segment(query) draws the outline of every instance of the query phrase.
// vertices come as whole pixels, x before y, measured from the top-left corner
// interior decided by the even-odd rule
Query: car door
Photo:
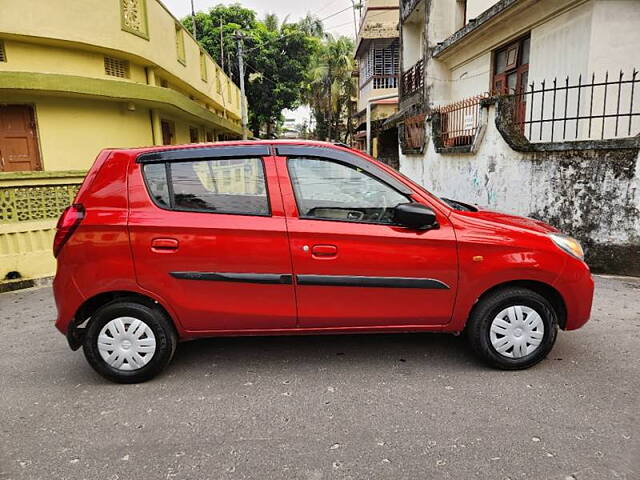
[[[275,168],[268,146],[199,147],[142,154],[130,168],[129,177],[130,204],[129,223],[130,238],[137,280],[142,288],[154,293],[171,305],[184,329],[195,332],[218,331],[236,331],[295,328],[296,312],[290,255],[283,209]]]
[[[438,229],[413,230],[393,224],[393,207],[400,203],[419,202],[429,206],[429,202],[396,178],[373,163],[346,150],[332,148],[293,146],[279,146],[277,161],[286,212],[296,286],[299,327],[308,328],[435,326],[450,322],[457,286],[457,254],[453,227],[444,214],[436,210]]]

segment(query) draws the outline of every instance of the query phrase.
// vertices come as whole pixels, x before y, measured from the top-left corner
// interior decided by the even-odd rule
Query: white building
[[[439,195],[520,214],[538,217],[580,237],[587,247],[588,259],[596,269],[640,274],[640,183],[638,157],[640,138],[640,0],[400,0],[401,71],[399,113],[388,121],[399,124],[400,169]]]

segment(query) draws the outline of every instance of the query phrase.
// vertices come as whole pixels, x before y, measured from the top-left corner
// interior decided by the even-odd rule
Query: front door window
[[[399,204],[409,202],[408,198],[383,182],[356,168],[330,160],[306,158],[292,158],[287,163],[295,194],[300,218],[353,222],[388,224],[392,223],[393,209]]]

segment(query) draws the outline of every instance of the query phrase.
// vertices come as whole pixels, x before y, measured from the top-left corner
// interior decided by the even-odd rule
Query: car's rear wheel
[[[557,314],[549,301],[540,294],[524,288],[505,288],[494,292],[481,299],[472,312],[467,326],[468,338],[474,351],[487,363],[497,368],[509,370],[523,369],[534,365],[544,359],[555,343],[558,327]]]
[[[94,313],[88,326],[83,345],[83,351],[90,365],[100,374],[110,380],[121,383],[136,383],[148,380],[162,371],[170,361],[174,353],[177,339],[172,323],[159,308],[129,300],[121,300],[109,303],[100,308]]]

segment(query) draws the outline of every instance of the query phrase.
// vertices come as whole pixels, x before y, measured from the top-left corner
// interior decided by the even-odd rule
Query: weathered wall
[[[435,194],[507,212],[541,219],[578,238],[583,242],[587,253],[587,260],[594,270],[626,274],[640,275],[640,171],[638,150],[571,150],[560,152],[515,152],[505,141],[495,126],[495,108],[490,105],[488,115],[488,128],[476,154],[437,154],[427,126],[428,147],[425,156],[400,155],[400,170],[423,185]]]

